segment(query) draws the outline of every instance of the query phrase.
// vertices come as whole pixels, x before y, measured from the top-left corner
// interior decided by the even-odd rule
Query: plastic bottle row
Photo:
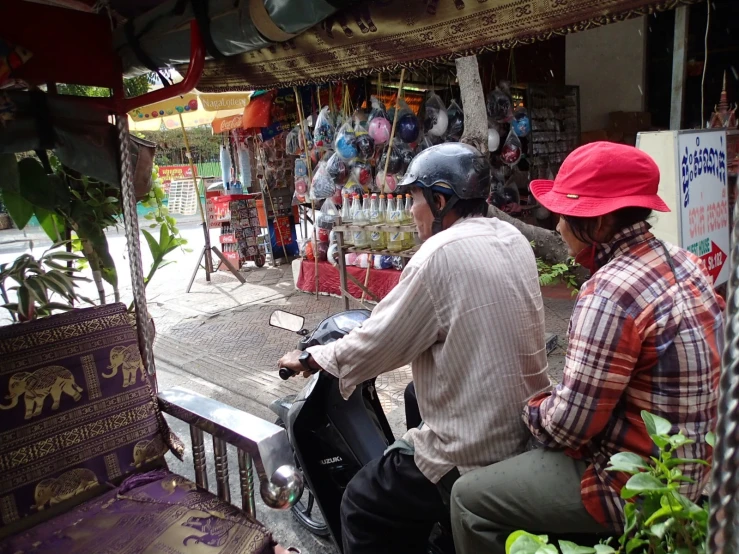
[[[411,214],[412,202],[411,195],[392,195],[374,194],[370,196],[366,194],[362,197],[358,194],[354,194],[350,204],[348,195],[344,195],[341,214],[342,222],[348,225],[359,226],[350,233],[345,233],[343,239],[346,246],[354,246],[358,248],[371,248],[375,250],[387,250],[397,252],[411,248],[415,243],[414,233],[399,230],[388,232],[382,231],[376,228],[361,228],[370,225],[406,225],[414,222]]]

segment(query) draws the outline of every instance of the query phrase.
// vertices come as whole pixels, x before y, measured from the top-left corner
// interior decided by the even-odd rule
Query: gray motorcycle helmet
[[[402,181],[398,186],[399,192],[403,193],[414,187],[421,188],[434,216],[433,235],[442,230],[442,222],[445,216],[459,200],[487,199],[490,191],[491,179],[490,175],[491,167],[487,157],[472,146],[456,142],[433,146],[419,153],[410,164]],[[441,211],[436,209],[436,203],[433,197],[435,192],[450,197]]]

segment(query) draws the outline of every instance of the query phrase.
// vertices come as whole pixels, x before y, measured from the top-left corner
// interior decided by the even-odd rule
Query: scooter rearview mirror
[[[298,333],[303,329],[305,319],[301,316],[279,310],[275,310],[270,316],[269,325],[275,327]]]

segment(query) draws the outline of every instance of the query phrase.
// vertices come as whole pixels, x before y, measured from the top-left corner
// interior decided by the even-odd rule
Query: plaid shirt
[[[597,271],[581,288],[570,323],[563,381],[551,392],[533,396],[524,411],[524,420],[534,435],[545,447],[564,448],[568,455],[591,463],[581,481],[582,500],[589,513],[600,523],[619,530],[623,528],[623,502],[619,492],[630,475],[605,471],[610,457],[617,452],[630,451],[647,458],[658,454],[639,415],[642,409],[662,417],[673,423],[671,434],[680,431],[697,443],[679,449],[677,456],[710,460],[712,453],[704,438],[713,428],[716,415],[721,352],[723,347],[723,300],[716,293],[701,260],[683,249],[660,242],[651,234],[647,223],[638,223],[618,233],[609,244],[598,246],[595,256]],[[697,482],[683,484],[681,492],[694,501],[699,497],[708,474],[703,465],[687,464],[680,467],[684,474]],[[674,268],[674,275],[664,249],[669,252]]]

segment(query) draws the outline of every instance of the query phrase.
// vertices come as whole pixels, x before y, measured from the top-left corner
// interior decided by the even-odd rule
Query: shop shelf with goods
[[[234,265],[240,268],[246,261],[253,261],[257,267],[262,267],[265,263],[267,256],[267,236],[262,231],[257,204],[261,194],[243,194],[241,195],[223,195],[213,196],[208,199],[213,208],[209,212],[209,227],[220,229],[219,242],[221,243],[224,256]]]
[[[349,280],[363,292],[359,303],[363,303],[365,295],[374,301],[380,301],[379,297],[370,290],[368,286],[373,271],[395,271],[393,270],[373,269],[373,260],[375,256],[390,256],[400,258],[400,269],[404,268],[408,261],[417,251],[420,246],[416,224],[406,224],[394,225],[385,223],[372,225],[357,225],[350,223],[343,223],[340,216],[338,217],[333,231],[338,250],[338,266],[341,294],[343,298],[345,309],[349,309],[351,299],[357,300],[348,290]],[[393,234],[408,237],[412,246],[391,250],[387,247],[383,248],[361,247],[347,245],[345,240],[346,234],[363,233],[374,233],[385,233],[387,237]],[[369,256],[368,263],[363,284],[347,271],[347,254],[365,254]]]

